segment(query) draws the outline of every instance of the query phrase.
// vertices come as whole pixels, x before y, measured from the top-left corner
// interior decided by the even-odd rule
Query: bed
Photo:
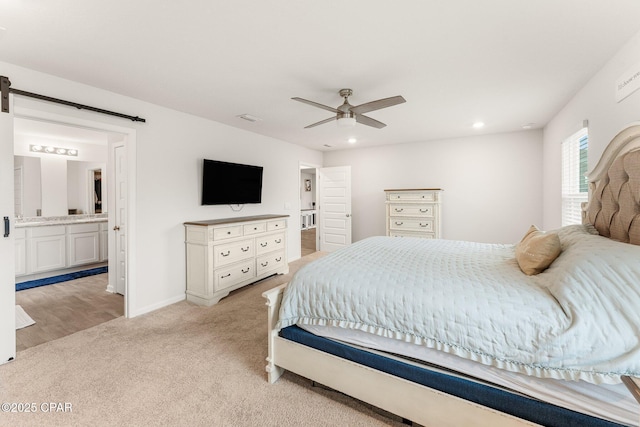
[[[583,223],[544,233],[531,228],[517,245],[498,245],[450,241],[377,237],[366,239],[305,266],[287,284],[264,293],[268,308],[268,381],[275,382],[286,369],[424,426],[506,426],[529,425],[590,426],[637,425],[640,418],[640,203],[640,123],[622,130],[608,145],[595,169],[589,175],[589,201],[583,210]]]

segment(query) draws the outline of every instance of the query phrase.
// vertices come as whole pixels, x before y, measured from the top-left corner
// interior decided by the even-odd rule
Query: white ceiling
[[[183,2],[162,0],[56,1],[28,0],[0,0],[0,60],[12,63],[221,122],[232,126],[320,150],[350,148],[347,138],[358,137],[357,147],[420,141],[489,133],[516,131],[528,122],[542,127],[640,28],[640,0],[418,0],[388,1],[378,0],[322,1],[300,0],[191,0]],[[406,103],[367,114],[389,126],[380,130],[358,124],[351,130],[339,129],[334,122],[305,130],[304,126],[330,117],[333,113],[290,100],[295,96],[336,107],[342,102],[337,93],[340,88],[353,88],[352,105],[397,95],[405,96]],[[246,113],[263,119],[253,124],[236,117]],[[487,123],[481,131],[470,127],[477,120]],[[136,116],[137,111],[119,111]]]

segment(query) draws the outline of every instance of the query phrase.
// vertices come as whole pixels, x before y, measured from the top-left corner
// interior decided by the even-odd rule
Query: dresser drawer
[[[414,219],[394,218],[390,218],[389,226],[390,230],[404,230],[424,232],[434,232],[434,224],[433,220],[428,219],[422,220]]]
[[[410,237],[430,239],[435,239],[435,234],[433,233],[420,233],[402,230],[391,230],[388,236],[401,238],[404,237]]]
[[[287,228],[286,227],[286,220],[284,219],[281,219],[277,220],[267,221],[267,231],[273,231],[283,229]]]
[[[255,253],[254,239],[247,239],[225,244],[215,245],[213,249],[214,263],[215,268],[236,262],[240,260],[253,257]]]
[[[243,227],[243,231],[244,235],[248,235],[260,233],[265,232],[267,227],[265,222],[259,222],[261,223],[256,223],[244,225]]]
[[[224,268],[215,271],[214,284],[214,288],[216,291],[234,286],[239,283],[250,279],[256,276],[254,261],[254,259],[249,259],[249,260]]]
[[[277,250],[284,249],[285,245],[285,237],[284,233],[279,233],[266,236],[256,238],[256,254],[259,255]]]
[[[213,240],[215,241],[233,238],[235,237],[239,237],[243,235],[243,225],[236,225],[234,226],[230,226],[224,227],[214,228],[213,233]]]
[[[257,275],[260,275],[271,270],[276,269],[284,265],[286,259],[284,255],[284,252],[280,251],[281,252],[271,253],[257,258],[256,269],[257,267]]]
[[[391,201],[438,201],[438,193],[434,192],[392,192],[388,194],[388,200]]]
[[[389,215],[393,217],[402,216],[420,217],[424,217],[433,218],[435,210],[433,205],[425,204],[389,204]]]

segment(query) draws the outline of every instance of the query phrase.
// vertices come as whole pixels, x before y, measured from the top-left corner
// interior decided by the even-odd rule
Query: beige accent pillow
[[[523,238],[517,245],[515,251],[516,259],[521,270],[528,275],[535,275],[540,273],[550,266],[554,260],[558,257],[561,251],[561,243],[557,233],[546,233],[540,230],[533,224]]]

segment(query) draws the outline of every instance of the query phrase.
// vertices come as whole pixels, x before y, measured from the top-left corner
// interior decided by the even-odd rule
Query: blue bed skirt
[[[454,376],[423,369],[414,365],[381,356],[322,337],[310,333],[296,326],[291,326],[280,330],[280,336],[284,338],[357,363],[428,387],[535,423],[551,427],[604,427],[621,426],[619,424],[586,415],[550,404],[542,402]]]

